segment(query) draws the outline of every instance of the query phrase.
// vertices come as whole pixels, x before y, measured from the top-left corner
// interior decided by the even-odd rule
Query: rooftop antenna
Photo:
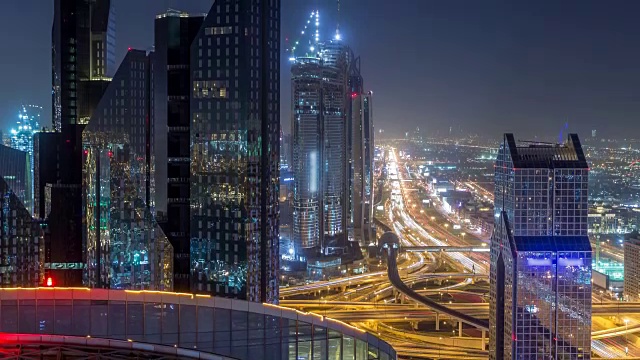
[[[341,40],[340,29],[339,30],[340,20],[340,0],[337,0],[337,14],[336,29],[335,40]]]
[[[563,135],[566,136],[569,132],[568,127],[569,129],[569,125],[568,122],[569,121],[565,122],[563,129],[562,127],[559,134],[559,138],[558,142],[561,143],[563,143],[565,139],[564,139]],[[566,134],[564,134],[564,131],[566,131]]]

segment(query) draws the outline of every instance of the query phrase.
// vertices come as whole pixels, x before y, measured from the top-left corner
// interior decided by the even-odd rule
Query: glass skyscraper
[[[43,233],[37,221],[32,218],[32,214],[25,206],[23,201],[29,198],[30,183],[28,179],[30,175],[29,157],[26,152],[0,145],[0,255],[0,287],[36,287],[42,284],[43,273],[42,269],[43,255]]]
[[[591,309],[591,248],[587,234],[587,193],[589,168],[577,135],[571,133],[564,144],[556,144],[533,142],[517,142],[512,134],[505,134],[495,163],[495,225],[491,248],[490,293],[490,359],[590,359]]]
[[[115,11],[111,0],[54,0],[54,19],[52,31],[52,64],[53,126],[55,130],[62,131],[67,125],[86,124],[115,70]]]
[[[352,207],[354,238],[365,245],[374,240],[372,236],[373,214],[374,184],[374,133],[372,107],[372,92],[365,94],[352,94],[351,145],[351,162],[353,170]]]
[[[296,248],[324,248],[323,239],[346,237],[346,227],[348,216],[347,195],[347,107],[349,99],[348,90],[349,48],[337,40],[331,40],[317,45],[317,50],[312,46],[311,52],[295,58],[292,68],[292,118],[293,154],[292,166],[295,180],[294,193],[293,238]]]
[[[153,105],[152,114],[156,136],[157,150],[155,154],[156,164],[156,207],[159,220],[174,249],[174,290],[180,292],[191,292],[190,229],[191,222],[190,195],[191,157],[190,138],[190,113],[192,45],[202,26],[205,14],[192,15],[174,10],[155,16],[155,50],[152,55],[153,81]]]
[[[280,0],[222,0],[214,3],[191,46],[190,119],[190,185],[192,290],[260,302],[278,302],[278,226],[280,110],[279,106],[280,50]]]
[[[299,57],[292,68],[293,116],[292,127],[293,147],[291,168],[294,174],[294,188],[293,239],[294,245],[297,249],[319,247],[322,234],[322,206],[323,202],[322,193],[321,150],[323,125],[321,112],[321,101],[323,84],[322,75],[322,60],[318,58]]]
[[[82,266],[76,266],[82,259],[83,240],[84,234],[82,206],[83,160],[83,149],[82,132],[108,87],[115,68],[115,13],[112,0],[55,0],[52,34],[52,127],[54,132],[46,132],[36,140],[37,151],[34,159],[36,210],[39,216],[49,216],[43,224],[46,228],[47,254],[66,261],[64,265],[65,272],[58,284],[62,286],[82,286]],[[57,201],[67,198],[65,209],[59,209]],[[51,214],[45,210],[52,207],[56,210]],[[47,263],[53,263],[53,259],[46,259]]]
[[[30,186],[28,190],[29,197],[24,199],[23,203],[29,212],[34,214],[33,203],[34,203],[33,194],[34,160],[33,155],[34,135],[40,128],[40,118],[43,107],[32,105],[22,105],[18,115],[18,120],[15,127],[10,130],[10,143],[13,148],[26,152],[29,158],[29,166],[30,170],[29,174]]]
[[[150,120],[151,102],[151,67],[149,57],[145,51],[129,50],[83,132],[83,210],[85,231],[83,241],[86,258],[85,283],[91,287],[119,289],[134,289],[173,290],[173,248],[153,217],[152,210],[153,199],[152,182],[153,125]]]
[[[32,195],[32,184],[30,160],[30,156],[28,152],[4,145],[0,145],[0,175],[5,181],[12,192],[19,200],[26,209],[31,213]]]

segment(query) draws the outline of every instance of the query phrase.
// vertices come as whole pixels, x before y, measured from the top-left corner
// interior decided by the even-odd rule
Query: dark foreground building
[[[190,274],[191,270],[190,251],[190,210],[189,206],[190,192],[190,130],[191,56],[192,44],[202,25],[205,15],[192,15],[170,10],[157,16],[155,22],[155,51],[152,55],[153,63],[153,111],[158,147],[155,155],[157,166],[156,206],[163,229],[174,249],[173,272],[174,290],[180,292],[191,292]]]
[[[43,233],[38,223],[31,215],[24,203],[28,198],[29,180],[30,170],[28,153],[0,145],[0,283],[0,287],[25,287],[38,286],[42,284],[43,274],[41,263],[44,259],[42,251]]]
[[[86,263],[83,283],[93,288],[173,290],[173,250],[168,240],[156,222],[152,213],[153,175],[153,136],[151,116],[151,71],[150,58],[144,50],[129,50],[95,110],[83,132],[83,178],[82,209],[84,229],[82,241]]]
[[[190,167],[190,218],[182,220],[190,222],[192,291],[207,293],[259,302],[278,302],[279,235],[279,198],[280,72],[280,0],[223,0],[215,2],[191,46],[190,141],[191,148]]]
[[[58,273],[60,286],[81,286],[84,261],[82,254],[83,244],[83,210],[82,206],[83,154],[82,133],[108,86],[115,67],[115,15],[112,0],[55,0],[52,33],[52,127],[54,132],[44,132],[37,135],[34,146],[35,210],[45,228],[47,249],[45,263]]]
[[[589,358],[591,353],[591,248],[587,234],[587,193],[589,168],[577,135],[571,134],[563,145],[533,142],[517,142],[512,134],[505,134],[495,163],[495,225],[491,248],[490,293],[490,359],[570,359]]]
[[[54,288],[50,289],[0,289],[0,358],[50,359],[85,358],[98,359],[132,359],[271,360],[302,359],[327,360],[396,360],[396,353],[388,343],[371,334],[339,321],[269,304],[258,304],[236,299],[162,292]]]

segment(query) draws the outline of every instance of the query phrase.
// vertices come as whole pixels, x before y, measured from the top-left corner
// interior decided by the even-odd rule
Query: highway
[[[480,345],[479,338],[461,338],[442,333],[437,342],[417,330],[407,330],[407,324],[433,324],[436,319],[436,312],[428,306],[438,307],[438,317],[442,322],[452,319],[445,311],[460,316],[468,316],[467,320],[480,328],[484,328],[488,317],[488,305],[485,294],[464,289],[473,282],[473,278],[486,278],[489,269],[488,255],[482,247],[471,246],[462,239],[424,216],[415,205],[415,192],[404,188],[410,185],[403,166],[398,166],[396,153],[393,149],[389,154],[389,199],[380,203],[384,205],[384,222],[376,219],[379,228],[388,228],[397,235],[400,247],[397,256],[397,277],[384,271],[378,271],[308,284],[281,288],[281,305],[349,322],[353,325],[379,335],[392,344],[401,357],[487,359],[487,353],[474,345],[466,347],[458,345],[465,339]],[[593,350],[598,356],[609,357],[624,355],[627,336],[633,336],[640,331],[640,326],[635,325],[626,327],[594,328]],[[640,303],[604,302],[600,305],[594,301],[593,316],[624,317],[640,316]],[[437,287],[431,282],[428,288],[422,286],[427,282],[435,279],[446,279],[447,283]],[[395,286],[402,291],[396,290],[390,281],[390,277],[405,283],[406,288]],[[454,349],[441,345],[450,340],[458,341]],[[436,272],[445,265],[456,270],[449,273]],[[389,258],[387,270],[392,272],[394,263]],[[440,294],[445,296],[444,301],[433,301]],[[465,252],[453,251],[453,247],[464,247]],[[481,186],[477,185],[475,191],[482,193]],[[429,299],[426,307],[423,299]]]
[[[488,330],[488,322],[483,320],[478,319],[466,313],[452,309],[426,297],[419,294],[404,283],[400,277],[398,270],[396,261],[397,253],[398,237],[393,233],[387,232],[380,238],[380,243],[385,245],[388,255],[387,262],[388,272],[388,276],[393,286],[399,291],[418,303],[426,306],[440,313],[447,314],[466,323],[483,330]]]

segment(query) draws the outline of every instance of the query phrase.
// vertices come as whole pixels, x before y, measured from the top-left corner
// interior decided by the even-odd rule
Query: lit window
[[[205,28],[205,35],[223,35],[232,34],[233,32],[233,27],[229,26],[222,26],[220,27],[211,27]]]

